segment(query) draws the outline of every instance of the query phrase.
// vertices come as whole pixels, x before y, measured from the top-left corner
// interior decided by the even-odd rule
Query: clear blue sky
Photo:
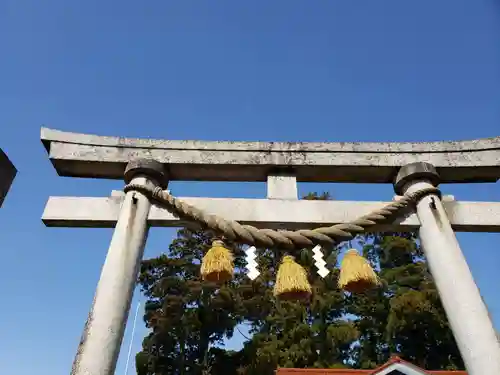
[[[122,187],[122,182],[63,178],[56,175],[38,138],[41,124],[62,130],[110,135],[178,139],[294,141],[417,141],[470,139],[500,135],[500,10],[497,2],[476,0],[406,1],[190,1],[120,1],[4,0],[0,2],[0,143],[20,172],[0,214],[1,261],[0,374],[47,375],[68,374],[112,232],[104,229],[59,229],[43,227],[40,218],[49,195],[102,196]],[[500,323],[500,300],[496,290],[500,284],[499,234],[460,234],[459,238],[475,277],[498,327]],[[262,184],[172,183],[173,192],[184,195],[263,197],[266,191]],[[301,187],[301,191],[330,190],[336,199],[387,200],[393,195],[391,186],[315,185]],[[499,184],[442,187],[461,200],[500,201]],[[173,230],[153,230],[145,255],[152,257],[167,249]],[[129,323],[117,374],[123,374],[131,327]],[[133,347],[136,352],[145,330],[141,321]],[[131,315],[142,297],[136,292]],[[242,340],[237,336],[231,344],[236,347]]]

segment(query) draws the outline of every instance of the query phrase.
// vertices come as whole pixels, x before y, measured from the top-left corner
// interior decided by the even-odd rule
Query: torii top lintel
[[[199,181],[266,181],[268,175],[281,169],[290,170],[300,182],[392,183],[400,167],[413,162],[427,162],[433,164],[440,175],[442,183],[494,182],[500,179],[500,137],[463,141],[404,143],[343,142],[339,143],[263,142],[246,142],[184,141],[140,139],[90,135],[41,128],[41,139],[58,174],[64,176],[115,179],[122,179],[126,164],[132,159],[149,158],[162,162],[167,166],[170,180]]]

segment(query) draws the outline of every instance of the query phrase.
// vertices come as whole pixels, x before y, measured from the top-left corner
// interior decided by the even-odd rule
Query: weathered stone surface
[[[4,200],[17,173],[16,169],[5,153],[0,149],[0,208],[2,205]]]
[[[209,213],[216,214],[225,218],[238,221],[243,224],[248,224],[261,228],[284,229],[296,229],[313,228],[349,222],[376,209],[381,208],[389,202],[322,201],[316,201],[285,199],[236,199],[187,197],[180,199]],[[90,197],[50,197],[45,208],[42,219],[45,225],[52,227],[115,227],[124,195],[114,191],[111,197],[102,198]],[[444,198],[443,203],[453,228],[457,231],[470,232],[500,232],[500,203],[484,202],[459,202]],[[164,209],[152,205],[147,223],[154,227],[180,227],[190,224]],[[397,231],[415,231],[420,225],[416,214],[411,214],[384,227],[383,229]]]
[[[294,171],[298,182],[335,182],[392,183],[400,167],[413,162],[426,162],[435,165],[443,183],[466,182],[494,182],[500,178],[500,137],[457,142],[389,143],[346,143],[228,142],[180,141],[109,137],[72,133],[42,128],[41,138],[59,175],[65,176],[122,179],[126,164],[131,160],[150,157],[167,165],[170,180],[245,181],[266,181],[268,175],[279,166]]]

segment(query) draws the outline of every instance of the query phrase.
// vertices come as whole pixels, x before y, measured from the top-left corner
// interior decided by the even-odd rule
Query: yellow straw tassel
[[[350,249],[346,253],[341,263],[340,275],[338,283],[339,288],[349,292],[358,293],[365,291],[378,285],[380,282],[378,277],[367,260],[363,257],[354,249]]]
[[[214,240],[211,247],[202,259],[201,269],[201,273],[203,280],[220,283],[228,281],[232,279],[234,271],[233,255],[230,250],[226,248],[224,242],[220,240]]]
[[[278,270],[276,281],[274,288],[274,296],[280,299],[287,300],[305,300],[309,299],[312,293],[310,284],[308,280],[306,271],[300,264],[296,263],[293,256],[284,256]]]

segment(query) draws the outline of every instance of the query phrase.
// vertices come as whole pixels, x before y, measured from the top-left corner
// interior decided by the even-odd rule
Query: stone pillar
[[[149,214],[151,203],[147,197],[138,192],[130,191],[125,195],[119,216],[100,277],[91,308],[71,371],[71,375],[114,375],[115,369],[129,312],[138,273],[143,254],[148,231],[147,219]],[[150,160],[139,160],[128,163],[125,173],[125,182],[154,187],[160,185],[166,188],[166,177],[162,163]]]
[[[1,207],[6,196],[15,177],[17,173],[16,169],[5,153],[0,149],[0,207]]]
[[[500,374],[500,347],[493,324],[451,226],[440,199],[437,195],[431,194],[421,199],[417,204],[417,214],[420,222],[419,237],[431,272],[456,341],[469,375]],[[399,171],[394,185],[396,193],[400,195],[439,185],[439,176],[432,164],[422,163],[414,163],[405,166]]]

